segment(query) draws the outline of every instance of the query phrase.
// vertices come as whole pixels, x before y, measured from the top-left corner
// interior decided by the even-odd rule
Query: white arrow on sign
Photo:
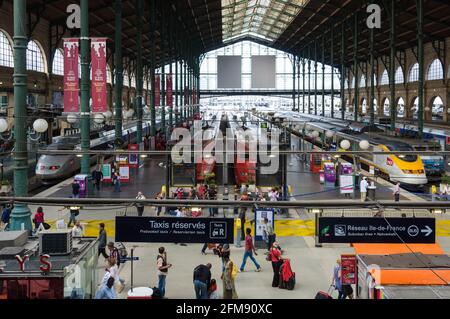
[[[426,229],[422,229],[421,231],[422,233],[426,233],[425,236],[426,237],[430,235],[433,231],[427,224]]]

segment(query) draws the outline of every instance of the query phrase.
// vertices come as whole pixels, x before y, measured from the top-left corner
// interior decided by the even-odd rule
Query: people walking
[[[43,209],[42,207],[38,207],[34,217],[33,219],[34,225],[35,223],[35,227],[37,230],[40,226],[40,225],[44,223],[44,214]]]
[[[235,277],[236,275],[234,271],[235,267],[233,263],[230,259],[226,259],[225,269],[224,270],[222,274],[223,286],[223,299],[238,299],[238,297],[235,286]]]
[[[76,218],[79,214],[80,210],[80,207],[76,206],[70,206],[69,209],[69,217],[68,228],[70,228],[73,223],[75,225],[77,221]]]
[[[7,230],[9,229],[10,217],[12,210],[12,204],[8,203],[4,209],[3,208],[1,219],[2,226],[6,228],[4,229]]]
[[[104,223],[100,223],[99,226],[99,236],[98,240],[99,240],[98,252],[98,256],[102,255],[105,259],[109,257],[106,253],[107,235],[107,233],[105,229],[105,225]]]
[[[270,250],[269,254],[269,258],[271,262],[274,274],[273,273],[272,287],[279,287],[280,279],[280,269],[283,262],[282,254],[281,249],[278,243],[274,242]]]
[[[275,241],[275,236],[274,231],[272,226],[269,222],[268,218],[264,218],[263,233],[263,237],[267,245],[267,249],[269,252],[272,246]]]
[[[168,273],[168,269],[172,267],[172,264],[167,263],[167,254],[164,247],[160,247],[158,251],[159,253],[157,257],[158,280],[158,288],[160,292],[161,298],[165,298],[165,292],[166,280]]]
[[[164,199],[164,196],[162,192],[161,192],[157,194],[155,198],[155,199],[160,200]],[[160,206],[156,207],[157,216],[160,216],[161,210],[162,212],[162,208],[163,207]]]
[[[208,299],[208,291],[210,287],[211,277],[211,270],[212,266],[209,262],[206,266],[202,264],[198,266],[194,269],[193,276],[193,280],[195,293],[196,295],[196,299]]]
[[[341,272],[342,269],[341,264],[341,260],[337,259],[336,264],[334,267],[333,272],[332,285],[334,285],[335,289],[338,290],[339,296],[338,294],[338,299],[344,299],[344,295],[342,287],[342,283]]]
[[[109,268],[110,276],[114,278],[115,282],[115,283],[118,287],[118,293],[121,293],[123,290],[125,285],[124,284],[124,280],[120,278],[119,273],[119,265],[116,261],[121,259],[116,259],[116,258],[111,256],[111,257],[108,258],[108,264]]]
[[[109,253],[110,258],[114,258],[118,267],[120,267],[121,262],[119,250],[116,248],[113,242],[109,242],[107,245]]]
[[[100,191],[100,188],[101,182],[103,179],[103,174],[100,168],[98,166],[98,168],[96,167],[92,173],[92,176],[95,188],[98,190],[96,191]]]
[[[398,181],[394,187],[394,192],[393,190],[394,198],[395,202],[399,202],[400,200],[400,184]]]
[[[113,177],[114,191],[115,192],[121,192],[121,188],[120,173],[117,171],[116,170],[113,174],[112,179]]]
[[[259,272],[261,271],[261,267],[258,263],[254,257],[254,255],[257,256],[256,249],[254,246],[253,239],[251,235],[251,229],[247,227],[246,231],[245,244],[245,250],[243,258],[243,261],[240,268],[240,272],[243,272],[248,258],[250,258],[257,268],[256,271]]]
[[[80,196],[80,186],[78,182],[76,181],[75,180],[72,184],[72,198],[79,198]]]
[[[360,188],[361,202],[365,202],[367,198],[367,189],[369,185],[367,181],[366,177],[363,177],[360,183]]]
[[[102,285],[96,295],[95,294],[95,299],[117,299],[117,297],[114,286],[115,281],[113,277],[109,277],[107,281],[106,285]]]
[[[140,203],[136,203],[136,207],[138,214],[139,217],[142,217],[144,212],[145,207],[144,204]],[[137,197],[136,195],[136,200],[145,200],[146,198],[143,194],[142,192],[138,192]]]

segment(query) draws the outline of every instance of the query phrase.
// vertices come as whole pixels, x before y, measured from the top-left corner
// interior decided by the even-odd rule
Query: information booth
[[[9,247],[13,241],[17,245],[18,238],[5,240],[5,235],[0,233],[0,289],[0,300],[13,299],[93,299],[98,288],[97,283],[99,282],[97,265],[98,261],[98,238],[71,238],[71,248],[68,254],[53,254],[49,252],[45,255],[39,245],[41,241],[37,238],[25,238],[25,243],[17,247]],[[61,248],[59,239],[57,243],[48,249]],[[47,240],[47,248],[49,243]]]

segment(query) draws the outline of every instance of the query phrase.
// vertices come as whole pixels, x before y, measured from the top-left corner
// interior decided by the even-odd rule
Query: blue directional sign
[[[124,257],[120,259],[123,261],[133,261],[131,260],[135,261],[138,261],[139,259],[139,257]]]

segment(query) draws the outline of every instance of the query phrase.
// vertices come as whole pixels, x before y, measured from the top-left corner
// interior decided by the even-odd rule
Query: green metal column
[[[330,36],[331,36],[330,56],[331,76],[331,118],[334,118],[334,105],[335,107],[334,100],[334,26],[331,27],[331,32]]]
[[[172,98],[172,105],[168,106],[169,110],[169,130],[172,130],[173,126],[173,103],[174,101],[173,96],[174,92],[173,87],[173,76],[172,71],[173,73],[172,60],[172,43],[173,45],[172,36],[173,32],[172,27],[171,20],[169,20],[169,27],[168,25],[169,33],[169,61],[169,73],[171,77],[171,81],[170,86],[171,84]]]
[[[293,71],[293,109],[291,110],[296,111],[296,82],[295,84],[296,76],[296,59],[295,55],[292,55]]]
[[[178,101],[179,92],[178,83],[179,83],[178,79],[179,75],[178,70],[179,61],[176,59],[179,57],[175,56],[175,76],[174,74],[175,82],[174,92],[175,118],[175,124],[178,125],[179,121],[179,105]],[[177,48],[175,43],[175,45],[175,51]]]
[[[418,13],[417,21],[418,51],[419,74],[418,93],[418,130],[419,136],[421,139],[423,135],[424,121],[424,62],[424,40],[423,25],[424,19],[423,4],[423,0],[416,0],[417,13]]]
[[[305,114],[306,100],[306,94],[305,96],[306,88],[306,67],[305,69],[306,64],[306,60],[303,56],[302,61],[302,76],[303,84],[302,82],[303,89],[302,93],[303,107],[302,106],[304,115]]]
[[[166,84],[165,77],[165,65],[166,61],[165,56],[166,52],[165,51],[165,21],[164,17],[165,15],[164,8],[164,4],[162,1],[157,3],[161,4],[160,5],[160,11],[161,15],[160,26],[161,52],[161,86],[160,93],[161,107],[160,105],[161,111],[161,131],[164,137],[166,133],[166,103],[165,88]]]
[[[374,29],[373,27],[370,31],[370,61],[371,69],[370,74],[371,78],[370,83],[369,108],[370,118],[370,125],[374,125],[375,119],[375,107],[374,103],[375,95],[375,85],[374,81],[375,77],[375,62],[374,41]]]
[[[143,17],[144,5],[143,0],[136,0],[137,20],[137,33],[136,38],[137,65],[137,69],[136,73],[137,77],[137,90],[136,99],[137,125],[137,143],[140,144],[143,142],[142,129],[143,131],[142,123],[143,103],[143,73],[142,50],[142,41],[143,21]]]
[[[80,87],[81,97],[81,120],[80,124],[81,132],[81,151],[90,151],[90,107],[89,103],[90,97],[90,67],[89,22],[89,0],[80,0],[81,10],[81,29],[80,33],[81,37],[80,41],[81,55],[81,83]],[[81,174],[90,174],[90,154],[83,154],[81,161]]]
[[[345,118],[346,105],[345,102],[345,83],[346,71],[345,62],[346,48],[345,44],[346,40],[345,33],[345,19],[342,23],[341,28],[341,80],[341,117],[343,121]]]
[[[14,24],[14,120],[14,127],[15,149],[13,154],[14,158],[14,188],[15,196],[24,197],[28,197],[28,163],[27,140],[27,82],[26,59],[26,53],[28,41],[26,28],[27,20],[27,9],[26,0],[15,0],[13,4]],[[11,222],[10,229],[14,231],[22,229],[22,224],[25,230],[32,230],[31,217],[31,212],[26,204],[15,203],[14,208],[11,214]]]
[[[122,139],[122,115],[123,81],[123,70],[122,47],[122,0],[115,0],[115,37],[114,41],[115,45],[115,55],[114,59],[115,69],[115,118],[115,139]]]
[[[150,107],[151,129],[151,136],[154,137],[156,136],[156,119],[155,96],[155,81],[156,55],[155,51],[156,43],[156,38],[155,34],[156,30],[156,5],[155,1],[149,1],[150,9],[150,19],[149,23],[150,27],[150,39],[151,43],[150,48],[150,72],[151,92]]]
[[[397,112],[396,98],[395,89],[395,66],[396,52],[395,43],[396,39],[395,20],[395,1],[391,1],[390,16],[390,68],[389,72],[390,88],[390,110],[391,124],[390,126],[392,131],[395,131],[396,118]]]
[[[354,121],[356,122],[358,121],[359,101],[359,73],[358,48],[359,50],[358,43],[359,45],[358,40],[359,33],[358,35],[359,30],[358,25],[358,12],[355,12],[354,19],[354,37],[353,35],[354,41],[354,77],[355,81],[354,94]]]
[[[311,57],[311,49],[309,45],[308,50],[308,114],[311,114]]]
[[[318,95],[317,97],[318,92],[317,88],[318,74],[318,61],[317,63],[318,58],[317,39],[315,39],[314,42],[314,86],[314,115],[318,116],[318,105],[317,101]]]
[[[323,35],[322,40],[322,81],[322,116],[325,116],[325,38]]]

